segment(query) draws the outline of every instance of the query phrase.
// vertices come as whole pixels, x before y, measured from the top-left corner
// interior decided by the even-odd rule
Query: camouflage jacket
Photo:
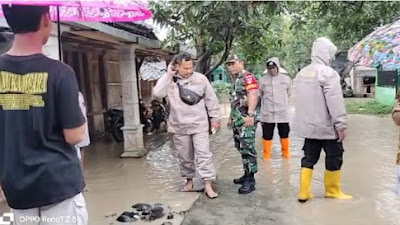
[[[243,116],[247,115],[248,109],[248,92],[252,90],[258,90],[259,88],[259,84],[257,79],[254,75],[247,71],[243,70],[237,77],[233,78],[231,78],[232,80],[231,99],[231,109],[240,111],[240,112]],[[256,116],[258,115],[259,107],[260,106],[257,106],[255,112]]]

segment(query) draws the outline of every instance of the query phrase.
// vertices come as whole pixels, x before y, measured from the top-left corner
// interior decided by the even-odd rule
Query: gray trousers
[[[180,170],[182,178],[195,178],[196,174],[196,169],[197,171],[198,177],[204,181],[212,181],[216,179],[216,174],[212,159],[213,155],[211,151],[210,152],[209,133],[207,132],[204,132],[191,135],[174,134],[173,139],[174,145],[179,157],[180,165]]]
[[[12,211],[14,214],[14,225],[88,225],[88,215],[86,207],[86,202],[81,192],[80,194],[56,204],[43,207],[23,210],[17,210],[13,209]]]

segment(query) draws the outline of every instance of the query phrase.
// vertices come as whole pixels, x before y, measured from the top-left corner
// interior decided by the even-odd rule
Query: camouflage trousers
[[[257,124],[256,122],[253,127],[246,127],[244,118],[238,110],[234,109],[231,113],[232,121],[233,135],[235,143],[235,147],[237,148],[241,155],[245,173],[256,173],[258,169],[257,160],[257,153],[255,147],[255,135]]]

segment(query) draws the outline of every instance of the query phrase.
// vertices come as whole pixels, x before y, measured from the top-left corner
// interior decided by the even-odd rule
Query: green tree
[[[314,23],[318,26],[331,27],[330,35],[340,49],[344,50],[352,46],[378,27],[385,24],[393,22],[399,19],[400,13],[400,2],[396,1],[382,1],[378,2],[368,1],[354,1],[350,2],[344,1],[323,1],[319,2],[310,2],[304,5],[294,4],[292,9],[302,9],[301,13],[296,15],[294,23],[296,25],[304,23],[306,21],[319,21]]]
[[[261,27],[267,19],[271,25],[258,37],[254,37],[250,35],[242,37],[235,42],[235,47],[246,55],[251,68],[261,68],[269,57],[275,56],[279,57],[286,69],[293,75],[310,60],[310,55],[312,43],[317,37],[324,36],[329,37],[338,47],[339,51],[345,51],[378,27],[384,24],[392,22],[398,19],[400,10],[400,2],[364,2],[360,1],[350,2],[331,1],[319,2],[309,1],[311,2],[287,2],[279,6],[283,8],[279,14],[269,15],[265,14],[251,20],[247,23],[253,27]],[[260,41],[254,42],[255,38]]]
[[[252,1],[240,2],[211,1],[199,2],[173,2],[164,0],[151,3],[155,19],[160,25],[171,27],[171,32],[164,44],[170,47],[175,46],[180,42],[189,40],[193,42],[198,53],[197,58],[196,71],[209,75],[220,65],[224,62],[230,51],[236,51],[244,54],[248,68],[255,73],[262,73],[267,59],[273,56],[279,57],[285,68],[293,75],[310,60],[310,52],[312,43],[318,36],[327,36],[337,45],[340,51],[346,50],[381,25],[392,22],[398,18],[400,10],[400,2],[371,2],[357,1],[351,2],[329,1],[283,2],[256,2]]]
[[[159,1],[150,3],[154,13],[154,19],[162,26],[168,26],[172,29],[167,41],[168,46],[175,46],[180,42],[187,40],[193,41],[197,51],[197,62],[195,70],[203,73],[207,75],[211,74],[215,69],[225,61],[231,50],[234,42],[241,37],[246,36],[259,37],[265,30],[266,26],[261,29],[249,26],[247,22],[260,15],[273,13],[277,10],[280,3],[274,2],[268,2],[261,4],[254,2],[233,2],[219,1],[187,2]],[[218,55],[220,57],[215,60],[215,64],[211,66],[211,58]],[[252,39],[256,42],[258,39]]]

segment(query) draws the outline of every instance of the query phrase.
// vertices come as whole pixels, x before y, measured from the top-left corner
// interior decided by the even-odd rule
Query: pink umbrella
[[[0,0],[0,4],[29,5],[50,6],[51,15],[54,21],[57,21],[58,25],[59,38],[60,58],[61,60],[61,46],[60,21],[71,21],[94,22],[131,22],[145,20],[152,17],[152,14],[145,3],[138,0],[36,0]],[[0,8],[0,17],[4,16],[2,11]]]
[[[0,0],[0,4],[11,4],[34,5],[38,5],[51,6],[51,14],[54,20],[69,21],[107,22],[130,22],[144,20],[152,17],[152,12],[148,9],[146,4],[140,1],[126,0],[37,0],[39,1],[31,0]],[[0,11],[0,16],[4,16],[1,10]]]

